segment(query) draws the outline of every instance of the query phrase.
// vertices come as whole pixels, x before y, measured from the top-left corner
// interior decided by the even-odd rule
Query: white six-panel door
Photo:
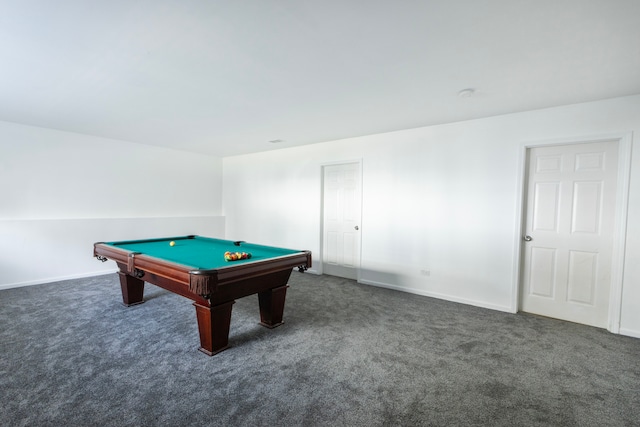
[[[611,277],[618,154],[618,141],[529,148],[526,205],[526,224],[524,248],[521,309],[524,311],[603,328],[607,326]]]
[[[347,164],[329,165],[324,167],[323,176],[323,273],[348,278],[356,280],[360,261],[360,224],[361,212],[360,163],[349,163]]]

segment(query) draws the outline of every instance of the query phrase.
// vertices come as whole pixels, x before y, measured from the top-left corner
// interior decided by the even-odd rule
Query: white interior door
[[[323,172],[323,273],[357,280],[357,276],[360,260],[360,234],[361,202],[360,163],[355,163],[342,164],[325,166]]]
[[[618,153],[618,141],[529,148],[526,205],[526,224],[524,248],[521,308],[524,311],[603,328],[607,327],[611,281],[612,257],[617,181]]]

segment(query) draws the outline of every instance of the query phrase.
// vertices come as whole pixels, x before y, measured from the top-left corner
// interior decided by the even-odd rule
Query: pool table
[[[311,266],[311,251],[296,250],[197,236],[180,236],[176,237],[110,242],[99,242],[94,244],[94,256],[102,261],[113,260],[118,265],[123,302],[127,306],[143,303],[144,282],[148,282],[190,299],[195,307],[200,339],[200,350],[210,356],[227,349],[232,308],[235,300],[253,294],[258,294],[261,325],[271,328],[281,325],[288,281],[293,268],[304,271]],[[236,253],[245,253],[245,259],[226,260]]]

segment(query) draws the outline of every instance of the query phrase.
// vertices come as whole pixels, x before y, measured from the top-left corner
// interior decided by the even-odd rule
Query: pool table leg
[[[199,350],[208,355],[211,356],[228,348],[228,340],[232,308],[235,301],[228,302],[213,306],[208,306],[195,302],[193,304],[196,310],[200,340],[200,346]]]
[[[130,306],[143,303],[144,281],[138,278],[129,275],[122,271],[117,272],[120,279],[123,301],[124,306]]]
[[[274,328],[283,324],[283,316],[287,286],[287,285],[283,286],[267,290],[258,294],[261,320],[260,324],[269,328]]]

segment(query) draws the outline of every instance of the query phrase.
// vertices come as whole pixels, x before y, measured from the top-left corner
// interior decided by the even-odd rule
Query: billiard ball
[[[168,244],[171,246],[175,246],[175,242],[173,241],[172,241]]]

